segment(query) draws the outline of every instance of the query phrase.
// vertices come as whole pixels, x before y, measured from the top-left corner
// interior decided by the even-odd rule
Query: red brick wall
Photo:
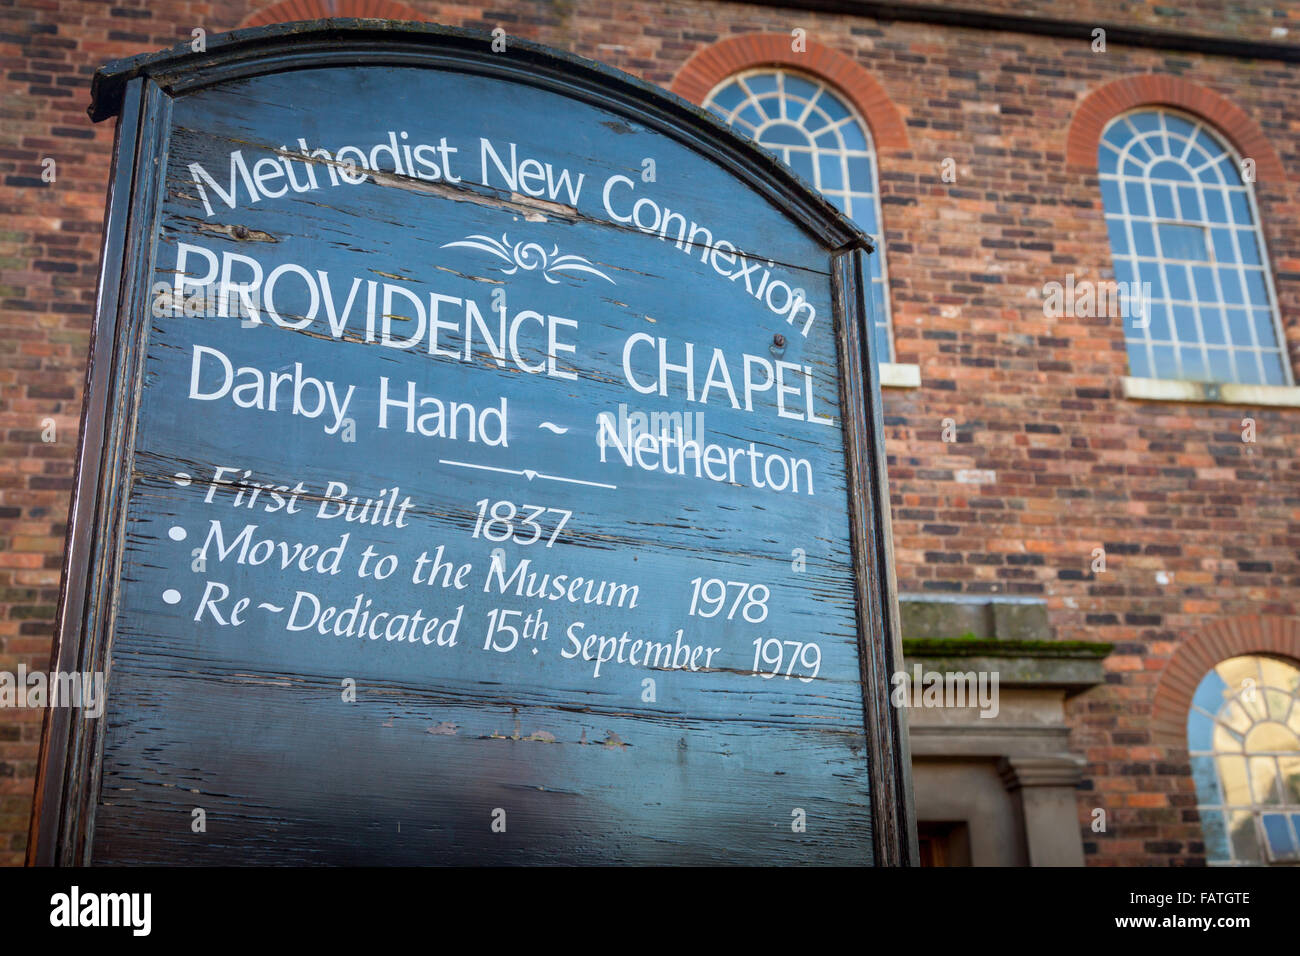
[[[1110,255],[1094,173],[1066,161],[1071,118],[1086,98],[1112,81],[1141,74],[1181,77],[1234,105],[1272,150],[1282,169],[1261,167],[1258,197],[1293,363],[1300,357],[1300,191],[1280,171],[1294,169],[1300,147],[1300,76],[1288,65],[1117,47],[1096,55],[1082,41],[816,14],[733,3],[503,1],[484,14],[476,6],[410,1],[429,20],[509,32],[598,59],[668,88],[694,54],[729,36],[806,29],[809,39],[849,57],[876,82],[905,125],[905,137],[878,134],[898,361],[920,364],[924,386],[884,395],[900,589],[909,592],[1030,595],[1046,598],[1058,638],[1113,641],[1107,685],[1074,700],[1072,745],[1089,759],[1087,789],[1080,794],[1081,829],[1090,863],[1197,863],[1204,860],[1185,751],[1151,728],[1156,684],[1180,643],[1245,615],[1270,620],[1297,616],[1300,570],[1300,410],[1127,402],[1118,391],[1127,360],[1117,319],[1045,319],[1037,293],[1048,280],[1110,278]],[[23,0],[0,4],[0,177],[0,670],[48,666],[112,138],[111,124],[91,125],[85,117],[90,76],[100,62],[189,40],[191,29],[229,30],[271,5],[245,2]],[[0,709],[0,864],[22,862],[40,726],[40,713]],[[1272,24],[1295,22],[1252,5],[1201,1],[1194,9],[1220,11],[1215,32],[1267,39]],[[1131,7],[1133,22],[1194,29],[1182,16],[1159,22],[1155,4],[1075,0],[1039,8],[1063,17]],[[991,484],[960,484],[960,469],[993,470]],[[1098,805],[1107,809],[1109,831],[1095,835],[1085,825]],[[1106,547],[1107,572],[1090,572],[1091,551]],[[941,182],[940,162],[955,159],[958,182]],[[1257,421],[1257,443],[1239,438],[1245,416]],[[940,441],[945,417],[957,422],[958,442]],[[345,12],[347,0],[294,0]],[[56,160],[56,182],[40,180],[45,157]],[[45,418],[54,419],[57,441],[40,440]]]
[[[1228,37],[1294,45],[1300,42],[1300,10],[1285,0],[1180,0],[1034,0],[961,0],[944,6],[964,10],[986,11],[1045,20],[1076,21],[1100,26],[1119,25],[1221,38]],[[930,0],[904,0],[897,6],[931,6]]]

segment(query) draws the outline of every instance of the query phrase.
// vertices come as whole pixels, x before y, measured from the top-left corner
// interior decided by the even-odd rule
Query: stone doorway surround
[[[1086,762],[1083,756],[1071,751],[1064,707],[1068,699],[1104,682],[1102,659],[1111,651],[1111,644],[1053,641],[1045,604],[1040,600],[1003,598],[946,600],[904,596],[900,599],[905,667],[909,688],[920,670],[922,686],[935,683],[933,675],[964,675],[966,683],[997,676],[997,694],[985,696],[986,706],[953,694],[935,707],[907,695],[917,822],[932,825],[967,825],[971,866],[1082,866],[1084,862],[1076,791]]]

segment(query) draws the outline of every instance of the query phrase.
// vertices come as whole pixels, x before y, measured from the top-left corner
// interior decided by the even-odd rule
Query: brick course
[[[1257,196],[1293,367],[1300,356],[1300,222],[1293,171],[1300,156],[1300,77],[1289,64],[1111,45],[1103,55],[1081,40],[804,12],[740,2],[503,2],[492,5],[294,0],[296,10],[350,14],[407,7],[427,20],[509,33],[592,57],[698,100],[740,50],[751,59],[823,71],[859,102],[876,136],[898,361],[920,365],[923,387],[883,395],[899,586],[906,593],[1042,596],[1059,639],[1114,642],[1106,684],[1071,702],[1072,745],[1089,760],[1078,812],[1087,858],[1092,864],[1200,864],[1205,856],[1178,726],[1198,671],[1217,656],[1240,652],[1242,627],[1293,654],[1300,571],[1300,410],[1127,401],[1118,387],[1128,368],[1119,320],[1044,317],[1040,296],[1044,282],[1113,277],[1096,176],[1096,134],[1114,112],[1145,102],[1171,103],[1204,115],[1258,164]],[[188,41],[195,26],[213,33],[281,17],[264,3],[173,0],[0,0],[0,178],[0,670],[46,667],[60,572],[113,132],[85,118],[90,76],[103,61]],[[1295,14],[1200,0],[1183,11],[1148,3],[1051,2],[1043,13],[1100,19],[1268,40],[1273,25],[1295,25]],[[3,709],[0,713],[0,864],[22,863],[41,714]],[[808,31],[806,60],[775,42],[797,27]],[[1090,832],[1091,807],[1108,807],[1109,832]],[[992,471],[993,480],[976,486],[956,480],[966,468]],[[952,157],[958,182],[943,183],[939,164]],[[1256,421],[1257,442],[1240,440],[1245,417]],[[1096,547],[1107,550],[1107,571],[1090,570]],[[957,442],[941,441],[944,418],[955,420]],[[47,157],[56,161],[56,182],[40,178]],[[1000,0],[977,6],[1010,11],[1019,4]],[[51,418],[58,440],[41,441]]]

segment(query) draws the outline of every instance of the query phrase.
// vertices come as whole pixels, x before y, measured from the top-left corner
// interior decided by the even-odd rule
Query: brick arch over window
[[[813,74],[834,86],[850,100],[868,124],[875,149],[907,148],[908,140],[902,116],[879,82],[865,69],[849,56],[810,40],[806,41],[806,52],[795,52],[791,49],[792,37],[785,34],[747,34],[718,42],[694,54],[681,69],[672,83],[671,92],[699,105],[719,83],[738,72],[762,66],[781,66]]]
[[[1278,617],[1246,616],[1213,623],[1181,644],[1165,669],[1155,692],[1152,714],[1153,743],[1183,749],[1187,747],[1187,719],[1193,697],[1202,679],[1217,664],[1230,658],[1247,654],[1260,654],[1287,658],[1300,663],[1300,620]]]
[[[1067,142],[1067,160],[1069,165],[1097,171],[1098,145],[1107,123],[1117,115],[1140,106],[1172,106],[1200,116],[1229,139],[1242,157],[1255,159],[1257,180],[1280,185],[1287,177],[1279,156],[1258,124],[1243,111],[1215,92],[1176,76],[1144,74],[1112,81],[1089,94],[1076,111],[1069,130]]]
[[[287,22],[335,18],[368,18],[413,21],[423,21],[427,18],[414,9],[395,0],[282,0],[252,13],[241,23],[240,27],[250,27]]]

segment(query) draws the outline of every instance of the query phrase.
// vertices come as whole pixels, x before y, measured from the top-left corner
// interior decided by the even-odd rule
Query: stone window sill
[[[1122,377],[1122,391],[1125,398],[1142,401],[1170,401],[1255,406],[1300,407],[1300,387],[1225,383],[1212,383],[1178,380]]]
[[[881,388],[918,388],[921,384],[920,370],[919,365],[911,364],[887,363],[879,363],[878,368],[878,375]]]

